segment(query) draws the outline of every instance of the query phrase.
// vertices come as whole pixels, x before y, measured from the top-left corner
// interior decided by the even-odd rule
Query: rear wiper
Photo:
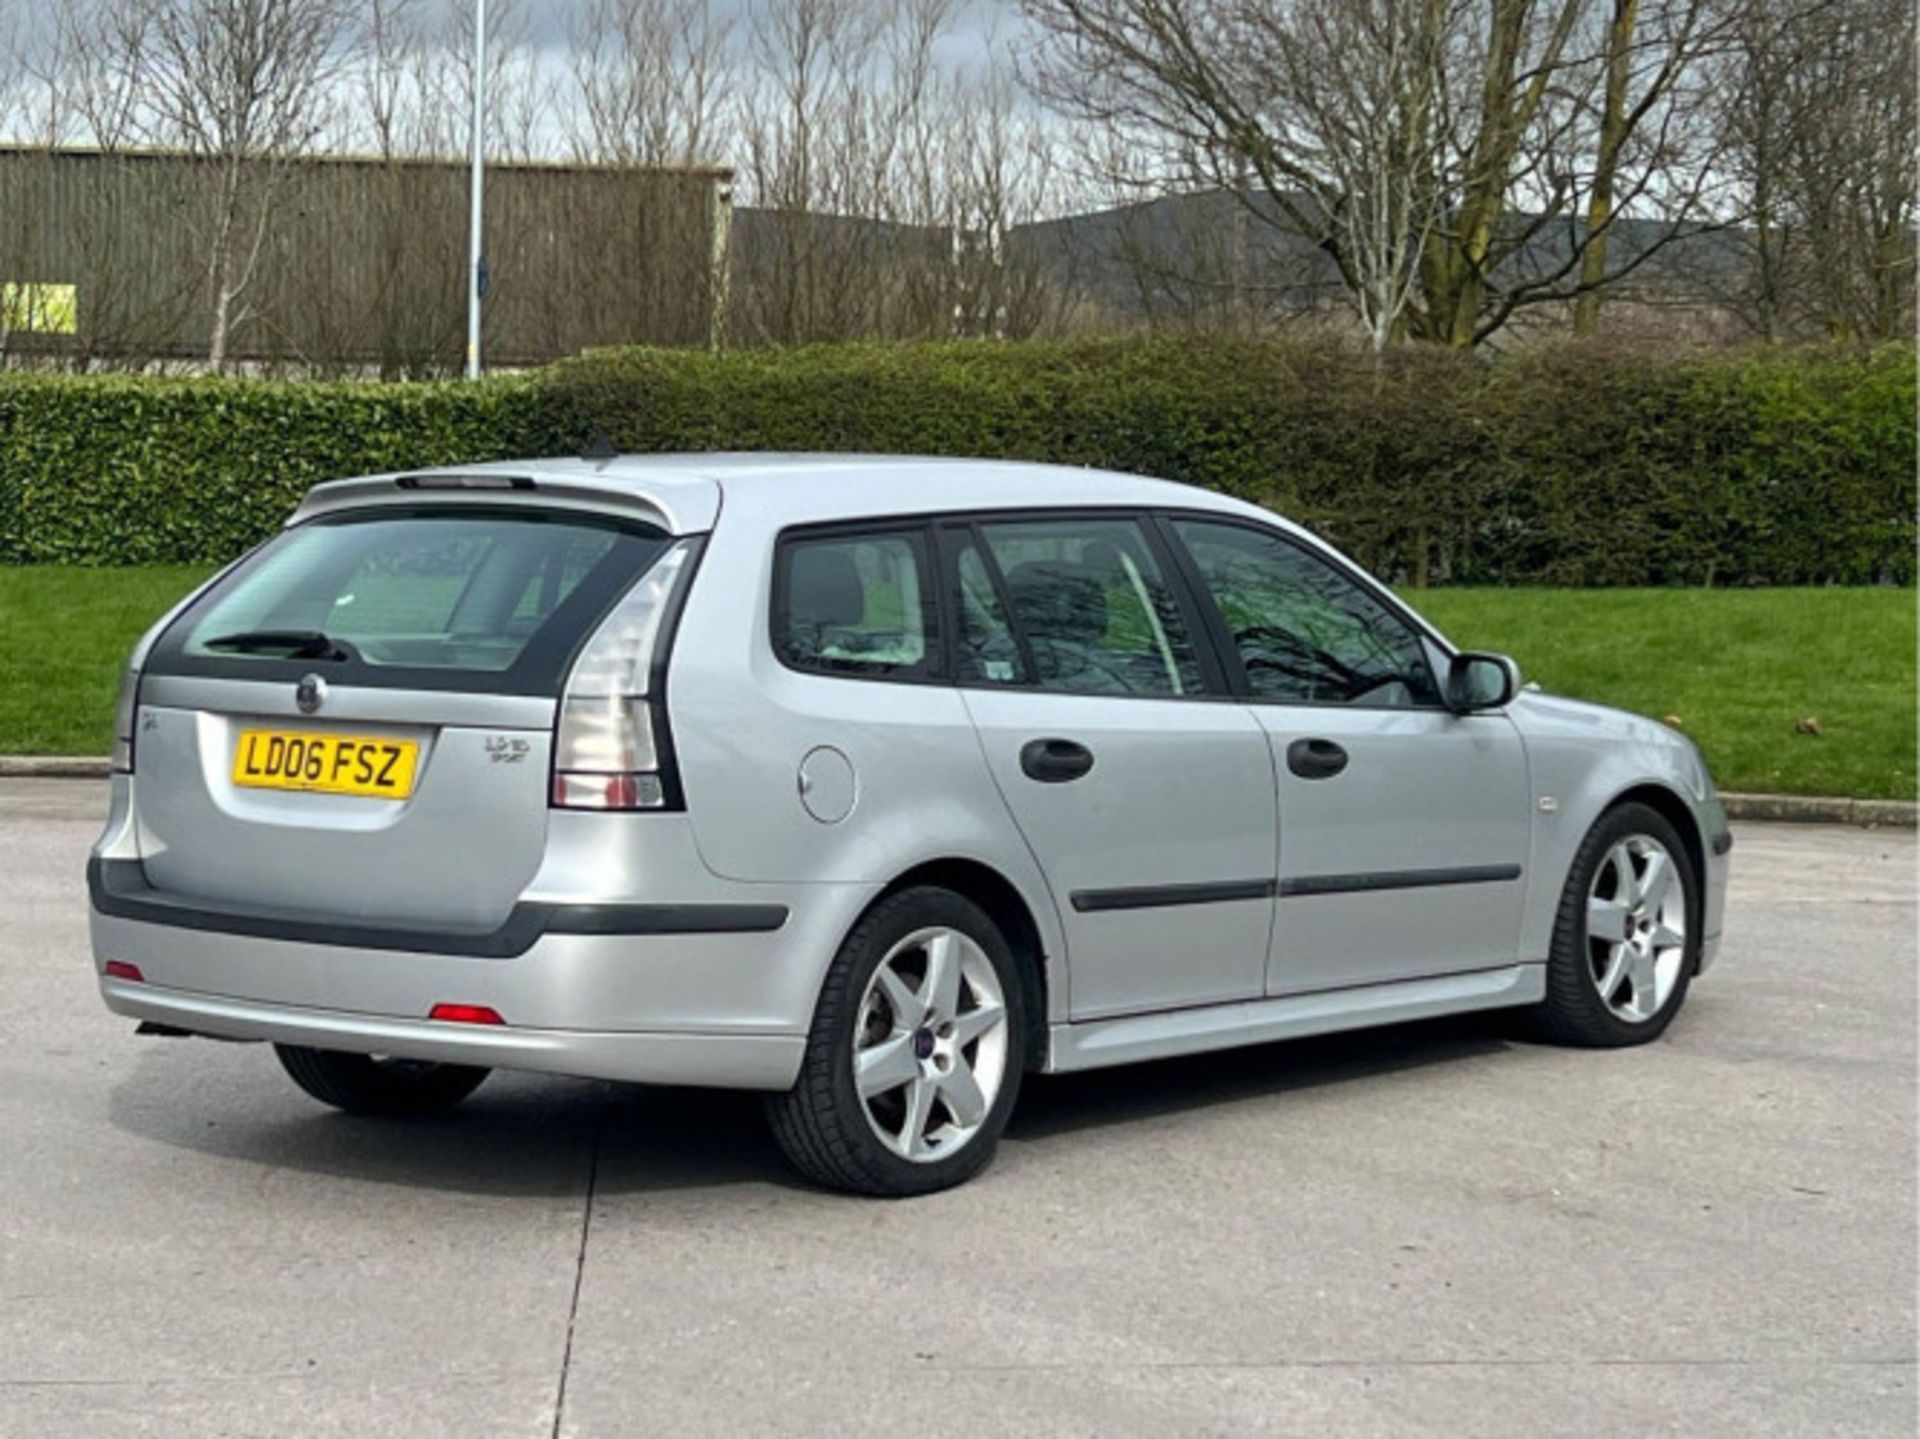
[[[264,629],[231,633],[204,641],[205,648],[246,653],[264,651],[285,651],[289,658],[344,660],[352,656],[344,644],[317,630],[270,630]]]

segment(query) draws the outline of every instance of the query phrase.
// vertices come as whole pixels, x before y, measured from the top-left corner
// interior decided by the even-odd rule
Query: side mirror
[[[1517,695],[1522,684],[1518,664],[1507,656],[1487,653],[1465,652],[1453,657],[1447,676],[1445,698],[1448,707],[1458,715],[1504,707]]]

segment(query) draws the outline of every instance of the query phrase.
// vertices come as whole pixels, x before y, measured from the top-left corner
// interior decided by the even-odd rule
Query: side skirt
[[[1545,964],[1525,963],[1469,973],[1049,1026],[1048,1072],[1074,1071],[1538,1002],[1545,998]]]

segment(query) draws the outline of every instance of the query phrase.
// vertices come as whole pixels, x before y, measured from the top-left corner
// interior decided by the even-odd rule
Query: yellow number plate
[[[249,729],[241,731],[232,770],[232,783],[241,786],[399,799],[407,798],[413,789],[419,746],[415,741],[296,731]]]

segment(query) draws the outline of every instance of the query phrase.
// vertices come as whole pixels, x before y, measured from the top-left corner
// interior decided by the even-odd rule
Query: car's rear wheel
[[[1625,1047],[1658,1038],[1681,1007],[1698,961],[1701,908],[1699,882],[1685,845],[1671,821],[1649,806],[1630,802],[1610,810],[1595,823],[1576,854],[1560,904],[1547,976],[1547,996],[1538,1013],[1544,1035],[1557,1042],[1593,1047]]]
[[[390,1116],[428,1113],[447,1109],[463,1100],[490,1075],[486,1068],[331,1051],[276,1043],[275,1051],[283,1067],[301,1089],[317,1100],[353,1114]]]
[[[1025,1059],[1025,1018],[1022,989],[1011,951],[998,929],[980,908],[952,891],[927,887],[902,891],[879,904],[852,930],[829,969],[813,1020],[801,1073],[793,1089],[768,1101],[773,1131],[787,1157],[807,1178],[829,1187],[890,1198],[927,1193],[962,1183],[989,1163],[1015,1099]]]

